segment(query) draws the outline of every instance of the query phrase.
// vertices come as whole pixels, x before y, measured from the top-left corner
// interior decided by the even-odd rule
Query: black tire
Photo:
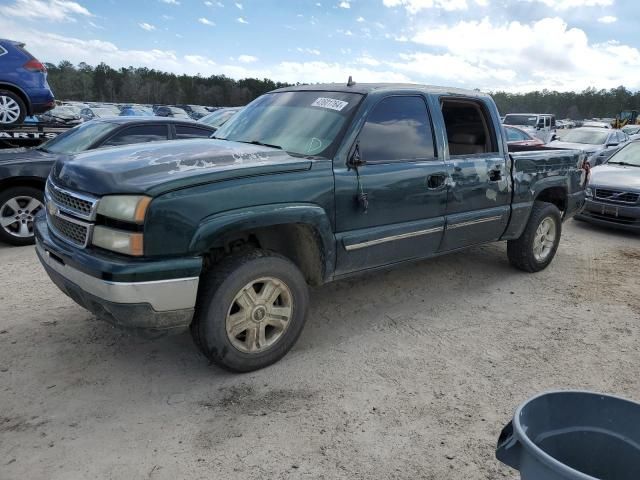
[[[33,219],[34,215],[44,208],[44,196],[43,191],[33,187],[23,186],[9,188],[0,192],[0,240],[15,246],[31,245],[36,241],[33,232]],[[29,205],[29,199],[35,199],[39,201],[41,206],[34,210],[28,210],[24,209]],[[17,216],[22,218],[16,219],[14,224],[9,225],[5,225],[3,221],[5,219],[15,218]],[[20,236],[20,228],[24,228],[23,223],[31,234],[27,236]],[[17,209],[11,206],[11,199],[16,201],[19,208]]]
[[[303,274],[290,260],[278,254],[262,250],[253,250],[225,258],[202,276],[191,331],[194,341],[203,354],[212,362],[227,370],[235,372],[247,372],[263,368],[281,359],[296,342],[304,326],[309,302],[308,288]],[[235,347],[227,333],[226,324],[227,314],[231,311],[235,298],[249,283],[265,277],[271,277],[286,285],[290,292],[292,313],[287,325],[275,343],[264,350],[254,353],[246,353]]]
[[[0,108],[3,103],[3,98],[8,99],[17,104],[19,108],[19,112],[17,118],[10,120],[3,120],[1,113],[0,115],[0,124],[19,124],[23,123],[25,118],[27,115],[27,109],[25,104],[23,100],[16,94],[10,91],[0,89]]]
[[[559,210],[555,205],[546,202],[536,201],[534,205],[526,227],[520,238],[513,240],[507,241],[507,252],[510,263],[517,268],[531,273],[541,271],[549,265],[555,256],[560,240],[562,228],[561,214]],[[537,259],[534,253],[534,243],[537,231],[542,222],[548,218],[553,219],[555,228],[555,235],[552,246],[547,256],[541,260]]]

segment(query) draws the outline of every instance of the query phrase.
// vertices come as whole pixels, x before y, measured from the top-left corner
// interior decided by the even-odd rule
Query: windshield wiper
[[[254,140],[250,141],[237,141],[240,143],[245,143],[255,145],[263,146],[267,147],[274,148],[281,150],[283,149],[282,146],[271,144],[265,143],[257,140]]]
[[[629,166],[640,167],[640,165],[630,163],[626,162],[614,162],[610,161],[607,163],[612,164],[616,164],[624,166]]]

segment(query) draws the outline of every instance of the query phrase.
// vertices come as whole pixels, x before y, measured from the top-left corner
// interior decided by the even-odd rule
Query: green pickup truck
[[[46,213],[36,220],[37,253],[51,279],[77,303],[116,326],[159,334],[190,329],[198,348],[212,361],[232,371],[250,371],[267,366],[284,356],[302,332],[309,301],[308,288],[356,274],[438,255],[489,242],[506,241],[509,260],[515,267],[530,272],[540,271],[552,261],[560,240],[562,222],[583,207],[585,179],[582,153],[568,150],[545,150],[509,154],[495,104],[489,96],[477,92],[415,85],[351,84],[300,86],[276,90],[255,100],[208,139],[136,145],[84,153],[54,164],[45,192]]]

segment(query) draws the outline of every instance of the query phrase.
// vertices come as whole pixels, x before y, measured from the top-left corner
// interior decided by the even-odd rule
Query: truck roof
[[[462,89],[458,88],[406,83],[357,83],[352,86],[347,86],[346,83],[326,83],[324,84],[311,84],[286,87],[275,90],[275,92],[298,91],[329,91],[351,93],[368,94],[374,92],[394,91],[403,90],[420,91],[430,94],[449,94],[474,97],[479,97],[486,98],[490,95],[474,90]]]

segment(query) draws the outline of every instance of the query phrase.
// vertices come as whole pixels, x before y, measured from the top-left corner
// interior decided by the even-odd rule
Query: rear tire
[[[36,214],[44,208],[44,196],[43,191],[36,188],[24,186],[12,187],[0,192],[0,240],[15,246],[31,245],[35,242],[34,231],[34,218]]]
[[[27,109],[23,100],[16,94],[10,91],[0,89],[0,124],[22,124],[27,114]]]
[[[224,259],[202,277],[191,331],[194,341],[204,355],[212,362],[228,370],[236,372],[247,372],[263,368],[281,359],[296,342],[304,326],[309,302],[308,288],[302,272],[289,260],[275,253],[262,250],[253,250],[242,254],[234,255]]]
[[[562,226],[561,213],[555,205],[545,202],[535,201],[528,223],[519,239],[507,241],[507,252],[510,263],[517,268],[531,273],[541,271],[549,265],[555,256],[560,241]]]

